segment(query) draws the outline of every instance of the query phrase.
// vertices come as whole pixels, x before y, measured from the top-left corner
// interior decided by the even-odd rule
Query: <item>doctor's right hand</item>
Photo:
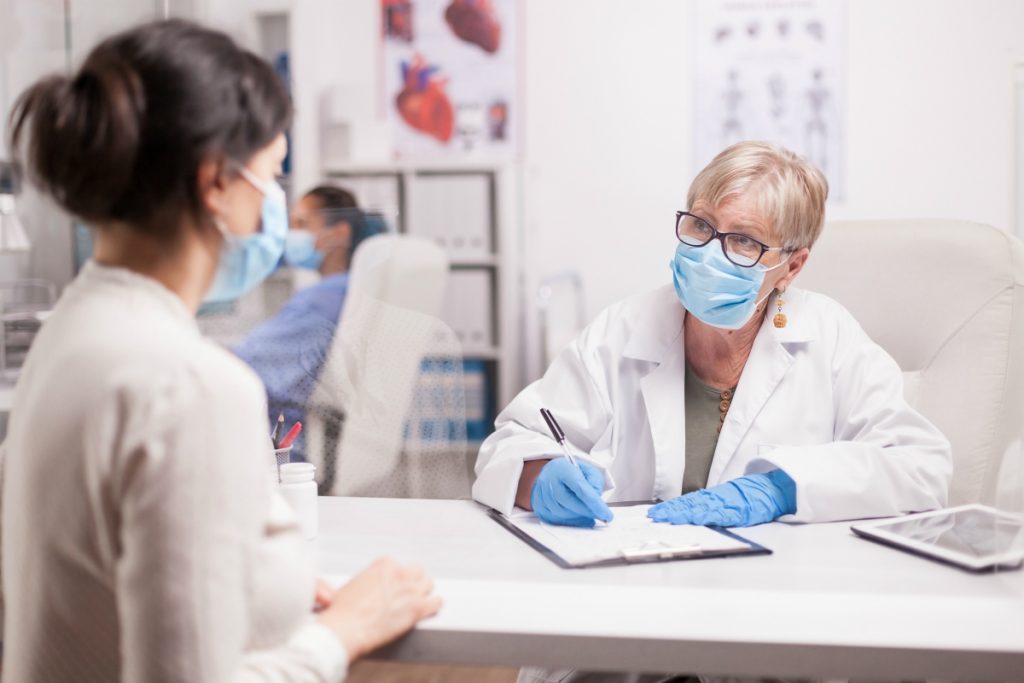
[[[579,468],[563,457],[557,457],[547,463],[541,471],[532,489],[530,503],[535,513],[542,521],[552,524],[582,527],[594,527],[597,519],[607,522],[612,520],[613,514],[601,496],[604,486],[604,477],[595,466],[578,459]]]

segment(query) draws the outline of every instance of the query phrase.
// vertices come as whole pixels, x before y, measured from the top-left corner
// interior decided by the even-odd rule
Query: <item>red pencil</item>
[[[301,422],[297,421],[280,442],[278,449],[282,449],[291,446],[294,441],[302,430],[302,426]]]

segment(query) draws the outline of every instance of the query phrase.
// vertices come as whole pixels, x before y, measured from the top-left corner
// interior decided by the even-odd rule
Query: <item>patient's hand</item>
[[[347,650],[350,662],[402,636],[421,620],[435,614],[441,606],[441,599],[433,594],[433,582],[418,568],[400,566],[391,559],[380,559],[335,592],[329,607],[319,613],[319,621],[333,630]]]
[[[331,585],[321,578],[317,578],[316,581],[313,612],[319,612],[330,606],[336,591]]]

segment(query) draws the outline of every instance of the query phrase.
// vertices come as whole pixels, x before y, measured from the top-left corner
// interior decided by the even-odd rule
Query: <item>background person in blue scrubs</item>
[[[321,276],[320,281],[297,292],[276,315],[257,326],[234,350],[263,380],[268,395],[268,419],[271,425],[283,414],[286,430],[297,421],[304,421],[311,408],[308,404],[330,348],[348,289],[348,272],[352,254],[365,238],[384,231],[383,220],[378,216],[362,211],[351,193],[339,187],[323,185],[309,190],[293,209],[284,254],[284,262],[290,266],[317,270]],[[293,460],[307,460],[305,436],[301,434],[294,444],[291,456]],[[331,428],[338,428],[339,415],[324,414]],[[336,439],[324,438],[330,448]]]

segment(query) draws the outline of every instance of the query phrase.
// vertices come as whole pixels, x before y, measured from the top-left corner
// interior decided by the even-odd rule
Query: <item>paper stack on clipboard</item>
[[[612,505],[615,519],[609,524],[600,523],[594,528],[580,528],[546,524],[530,512],[518,511],[509,518],[492,510],[490,516],[561,567],[580,568],[610,565],[757,554],[770,554],[769,550],[722,528],[655,523],[645,515],[651,504],[624,505]]]

